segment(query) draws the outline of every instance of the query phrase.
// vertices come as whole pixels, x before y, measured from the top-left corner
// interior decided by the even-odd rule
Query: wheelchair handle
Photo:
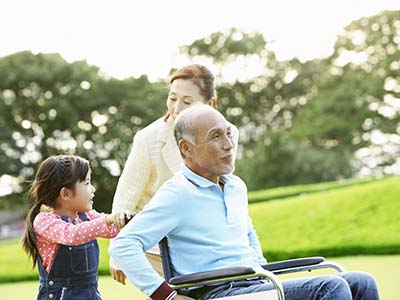
[[[135,213],[133,213],[129,216],[125,215],[124,219],[125,223],[126,226],[129,222],[130,221],[132,220],[135,215]]]

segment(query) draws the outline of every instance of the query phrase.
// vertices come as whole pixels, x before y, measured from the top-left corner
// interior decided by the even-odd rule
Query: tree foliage
[[[278,61],[263,35],[256,32],[246,32],[233,28],[223,32],[217,32],[180,48],[181,52],[193,59],[205,58],[216,66],[218,83],[217,89],[220,109],[231,122],[237,125],[240,131],[240,151],[235,173],[244,178],[251,189],[290,184],[317,182],[351,177],[366,169],[383,173],[393,172],[390,166],[399,161],[400,147],[400,11],[387,11],[374,16],[354,21],[338,37],[331,56],[304,62],[298,60]],[[97,188],[96,207],[102,210],[109,210],[119,173],[124,164],[134,135],[139,130],[163,114],[167,92],[163,82],[150,83],[146,76],[121,80],[102,76],[98,68],[83,61],[68,63],[57,54],[33,54],[29,52],[21,52],[0,59],[0,163],[0,175],[7,174],[19,179],[25,186],[31,180],[38,163],[47,156],[64,152],[82,155],[90,160],[93,171],[93,180]],[[239,71],[236,81],[222,81],[224,68],[242,62],[242,69],[256,65],[258,73],[244,80]],[[8,202],[21,202],[21,195],[7,196]]]
[[[69,64],[57,54],[33,54],[29,52],[21,52],[7,57],[0,60],[0,83],[1,137],[0,174],[8,174],[19,179],[26,185],[32,178],[39,162],[50,155],[64,153],[77,154],[89,159],[93,170],[93,179],[98,194],[96,206],[104,211],[109,209],[120,170],[126,159],[132,139],[137,130],[148,124],[163,113],[160,97],[166,97],[166,88],[160,83],[150,83],[145,76],[135,79],[131,78],[123,80],[109,79],[100,76],[98,68],[81,61]]]
[[[343,78],[351,79],[352,84],[351,88],[357,91],[346,91],[353,94],[352,99],[359,111],[361,110],[364,118],[359,120],[358,127],[353,132],[352,144],[359,148],[365,144],[370,145],[361,157],[360,164],[380,172],[391,171],[386,167],[396,162],[399,163],[400,149],[400,143],[399,139],[400,129],[399,123],[400,118],[400,11],[386,11],[368,18],[363,18],[353,22],[346,28],[344,33],[338,37],[331,60],[336,79]],[[341,80],[341,89],[347,89],[346,82]],[[337,75],[335,68],[339,71]]]
[[[234,59],[239,55],[243,55],[258,54],[265,49],[266,42],[263,35],[261,33],[253,32],[244,32],[236,28],[230,28],[227,33],[223,32],[215,32],[204,38],[194,41],[191,45],[182,46],[180,49],[182,53],[188,56],[209,56],[216,62],[221,63],[225,63],[230,60]]]

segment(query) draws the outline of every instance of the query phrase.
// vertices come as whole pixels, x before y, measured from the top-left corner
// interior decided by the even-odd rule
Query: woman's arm
[[[138,131],[133,140],[132,148],[119,179],[113,201],[112,212],[116,212],[124,210],[135,211],[139,202],[144,189],[149,179],[150,174],[151,164],[148,146],[145,141],[146,138],[142,131]],[[110,259],[110,272],[113,279],[125,285],[126,278],[125,274],[121,271],[119,266],[111,256]],[[114,243],[111,239],[110,244]]]
[[[145,137],[140,130],[134,137],[132,148],[119,179],[113,201],[112,212],[116,212],[124,210],[135,211],[143,193],[143,191],[149,179],[151,167],[151,164],[148,146],[145,141]]]

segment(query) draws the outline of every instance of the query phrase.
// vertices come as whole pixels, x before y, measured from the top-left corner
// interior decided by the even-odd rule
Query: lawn
[[[345,257],[338,257],[331,259],[342,264],[347,270],[360,270],[369,272],[374,275],[377,280],[382,300],[397,300],[400,293],[400,288],[397,275],[400,268],[400,255],[395,255],[391,256],[367,256]],[[117,283],[108,276],[100,276],[99,288],[105,300],[114,300],[129,299],[133,300],[146,298],[142,294],[129,283],[125,287]],[[30,282],[10,283],[0,284],[0,295],[7,295],[7,300],[34,299],[38,286],[38,282]]]
[[[278,187],[261,190],[251,191],[248,193],[248,197],[249,203],[263,202],[275,199],[280,199],[313,193],[318,192],[326,191],[345,187],[354,185],[358,185],[370,182],[375,180],[371,178],[363,178],[361,179],[349,179],[337,181],[325,182],[310,184],[297,185]]]
[[[400,191],[400,177],[392,177],[386,179],[320,192],[272,201],[250,204],[249,209],[266,257],[275,260],[285,259],[289,257],[317,255],[322,255],[327,257],[366,254],[400,254],[400,203],[399,199]]]

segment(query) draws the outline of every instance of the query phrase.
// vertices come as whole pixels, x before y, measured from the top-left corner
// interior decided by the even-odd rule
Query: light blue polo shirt
[[[175,175],[163,185],[141,212],[122,230],[111,245],[109,252],[130,280],[144,293],[150,295],[165,281],[152,268],[145,257],[144,252],[159,242],[164,236],[168,236],[169,247],[174,276],[211,270],[225,267],[242,266],[258,267],[266,262],[262,255],[257,235],[254,230],[248,213],[247,190],[245,183],[237,176],[230,174],[221,176],[220,180],[224,183],[224,190],[218,185],[198,175],[183,165]]]

